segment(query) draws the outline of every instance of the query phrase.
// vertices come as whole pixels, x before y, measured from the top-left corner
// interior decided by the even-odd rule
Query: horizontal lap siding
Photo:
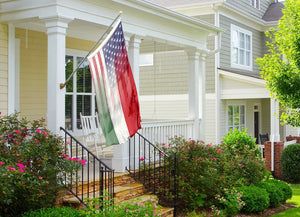
[[[4,24],[0,24],[0,111],[3,115],[8,113],[8,25]]]
[[[206,96],[206,114],[205,121],[206,119],[205,126],[205,142],[207,143],[211,143],[215,144],[216,142],[216,105],[215,94],[211,94],[210,93],[211,97]]]
[[[154,53],[154,66],[140,66],[140,99],[141,115],[142,119],[173,119],[188,118],[188,100],[176,99],[177,95],[188,95],[188,62],[186,53],[183,51],[173,51],[169,52],[158,52]],[[166,100],[161,100],[162,96],[167,96],[171,96]],[[143,96],[150,97],[150,100],[143,100]]]
[[[269,5],[269,0],[260,0],[260,7],[259,9],[255,8],[251,5],[251,1],[249,0],[227,0],[226,3],[231,5],[235,7],[241,11],[243,11],[249,14],[258,18],[262,18],[262,17],[267,9]]]
[[[20,111],[22,117],[27,117],[28,120],[35,120],[43,118],[46,118],[47,106],[47,36],[45,33],[34,31],[28,30],[27,35],[25,29],[16,28],[16,38],[20,38]]]
[[[223,27],[226,31],[222,36],[222,44],[220,58],[220,67],[223,69],[233,70],[243,72],[257,74],[259,74],[259,68],[255,61],[258,57],[262,57],[264,53],[265,49],[265,41],[264,32],[258,31],[243,24],[238,22],[238,21],[230,19],[229,17],[222,15],[220,17],[220,24],[222,29]],[[252,62],[253,68],[252,66],[252,71],[233,68],[231,68],[231,24],[233,24],[239,27],[249,31],[252,32]]]

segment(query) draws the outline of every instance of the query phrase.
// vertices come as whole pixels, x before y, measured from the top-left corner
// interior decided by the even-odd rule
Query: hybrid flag
[[[93,82],[96,93],[96,101],[102,130],[106,140],[107,145],[117,144],[121,144],[127,141],[129,137],[134,135],[141,127],[141,124],[138,97],[132,72],[128,58],[121,20],[119,20],[113,28],[107,37],[93,53],[88,56],[88,59]]]

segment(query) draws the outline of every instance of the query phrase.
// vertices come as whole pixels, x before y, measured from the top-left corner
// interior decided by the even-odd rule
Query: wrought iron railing
[[[140,134],[136,133],[129,141],[129,165],[126,169],[135,179],[139,181],[150,191],[154,194],[158,196],[161,204],[168,206],[174,206],[174,216],[176,216],[176,211],[178,199],[178,192],[177,175],[178,167],[177,158],[176,154],[170,156],[163,152],[163,151]]]
[[[68,189],[81,203],[85,204],[84,199],[88,198],[90,199],[99,198],[99,200],[103,200],[104,196],[108,200],[113,199],[114,193],[114,171],[109,167],[75,138],[61,126],[60,130],[64,132],[65,150],[65,155],[70,158],[74,158],[79,159],[84,161],[78,170],[76,170],[75,174],[70,174],[65,177],[65,184]]]

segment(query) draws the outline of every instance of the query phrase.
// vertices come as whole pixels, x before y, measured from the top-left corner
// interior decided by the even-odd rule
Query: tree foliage
[[[262,76],[266,82],[267,87],[270,91],[272,97],[276,98],[280,103],[282,112],[281,119],[283,122],[295,127],[300,126],[300,0],[286,0],[284,9],[283,10],[283,17],[279,20],[278,29],[271,28],[266,34],[269,40],[265,43],[269,49],[267,54],[265,54],[263,58],[258,58],[257,61],[260,67]]]

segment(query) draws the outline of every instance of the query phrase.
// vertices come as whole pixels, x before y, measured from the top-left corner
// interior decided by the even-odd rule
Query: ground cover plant
[[[18,114],[7,116],[0,116],[0,207],[0,216],[18,216],[28,210],[55,206],[58,194],[64,187],[65,175],[71,173],[82,164],[86,164],[83,160],[77,159],[69,159],[65,153],[64,146],[62,139],[53,134],[43,127],[44,120],[29,122],[24,119],[20,119]]]
[[[157,216],[161,216],[161,206],[158,205],[158,201],[153,197],[149,197],[146,201],[132,200],[125,202],[120,203],[116,203],[112,206],[113,201],[108,199],[105,195],[104,197],[91,199],[85,199],[87,207],[82,210],[67,207],[42,208],[37,210],[29,211],[23,214],[22,217],[99,217],[103,216],[116,217],[134,217]],[[99,207],[103,207],[100,210]]]

